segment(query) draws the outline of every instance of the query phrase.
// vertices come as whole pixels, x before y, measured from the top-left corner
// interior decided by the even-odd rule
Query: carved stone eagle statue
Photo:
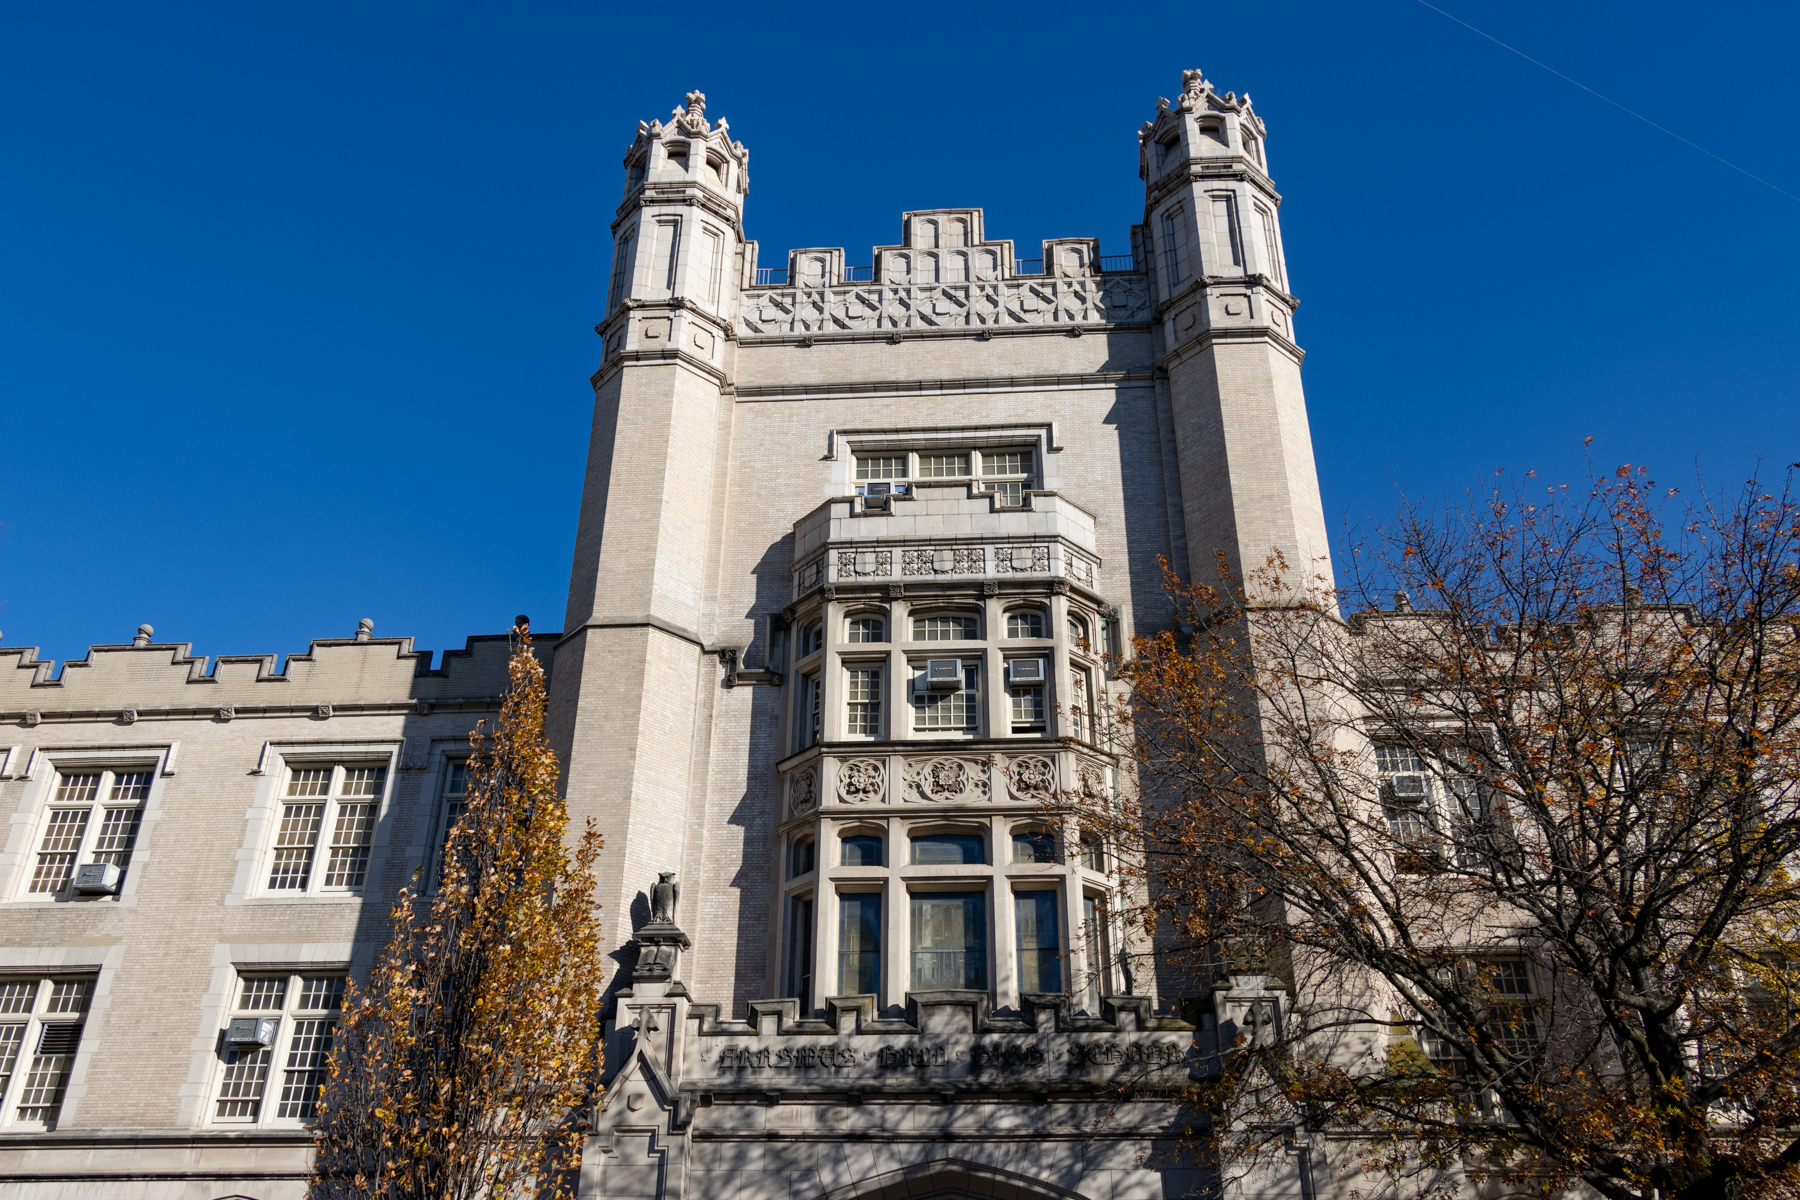
[[[651,888],[651,920],[655,923],[676,924],[675,915],[681,889],[676,881],[676,872],[666,871],[660,873],[658,882]]]

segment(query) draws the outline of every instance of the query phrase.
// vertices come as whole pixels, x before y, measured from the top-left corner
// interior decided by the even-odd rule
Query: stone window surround
[[[825,637],[821,648],[788,664],[791,677],[816,676],[824,689],[819,745],[849,742],[943,740],[946,730],[911,730],[911,678],[915,664],[933,657],[981,658],[980,717],[976,730],[947,736],[1045,741],[1073,734],[1065,695],[1072,668],[1093,661],[1067,640],[1068,617],[1074,614],[1096,629],[1101,613],[1047,586],[991,596],[978,589],[938,588],[929,595],[891,597],[882,602],[870,596],[818,598],[802,605],[790,624],[797,629],[820,623]],[[1014,657],[1043,657],[1046,661],[1046,729],[1012,735],[1010,701],[1005,684],[1005,660]],[[845,734],[845,668],[852,663],[885,665],[883,708],[884,739]],[[977,639],[962,641],[912,641],[911,618],[934,611],[974,612],[980,616]],[[1030,606],[1045,614],[1046,636],[1041,639],[1006,639],[1006,612]],[[848,619],[854,615],[883,615],[890,640],[884,643],[847,642]],[[779,745],[798,746],[799,698],[806,690],[796,686],[786,709],[787,726]]]
[[[101,746],[37,747],[23,772],[24,788],[14,811],[4,853],[0,853],[0,895],[6,903],[46,904],[94,902],[29,895],[26,891],[51,803],[54,799],[59,775],[64,771],[118,770],[149,771],[152,777],[149,796],[145,799],[130,865],[118,896],[97,899],[130,907],[137,905],[137,882],[152,860],[152,832],[161,815],[165,776],[174,775],[178,741]]]
[[[923,453],[940,453],[962,449],[1000,449],[1030,447],[1034,449],[1037,489],[1056,492],[1062,485],[1059,455],[1063,448],[1058,433],[1058,422],[1030,424],[965,425],[934,427],[888,427],[833,429],[828,432],[825,458],[832,463],[824,496],[837,497],[855,495],[855,458],[858,453],[872,454],[884,451],[913,451]]]
[[[379,880],[392,854],[415,849],[393,845],[391,838],[404,739],[396,736],[387,738],[268,742],[265,768],[257,783],[255,797],[245,816],[246,834],[237,853],[238,865],[230,893],[224,898],[225,905],[306,904],[362,904],[371,880]],[[375,824],[365,885],[362,889],[328,892],[271,892],[267,887],[267,875],[280,820],[290,767],[329,762],[375,763],[386,767],[384,790],[375,814]],[[321,831],[320,848],[324,848],[328,831]]]
[[[1085,985],[1095,970],[1103,974],[1102,992],[1111,989],[1111,963],[1089,964],[1082,914],[1084,898],[1107,893],[1113,881],[1067,857],[1068,839],[1079,835],[1072,829],[1059,829],[1029,806],[1008,805],[1004,811],[991,808],[978,813],[830,814],[814,811],[786,825],[776,847],[784,867],[789,846],[806,839],[815,842],[814,871],[784,879],[775,899],[777,913],[785,917],[795,899],[813,899],[813,1005],[822,1013],[825,997],[837,994],[838,896],[852,892],[879,892],[882,896],[881,982],[876,1010],[893,1014],[904,1008],[911,977],[910,897],[917,892],[978,891],[986,896],[989,993],[999,1010],[1018,1006],[1020,995],[1013,894],[1028,890],[1056,890],[1064,988],[1079,998],[1094,990]],[[929,833],[978,833],[984,837],[986,862],[978,865],[914,865],[910,860],[910,838]],[[1012,836],[1021,832],[1048,832],[1057,838],[1056,863],[1012,862]],[[872,833],[882,836],[884,866],[842,866],[842,838]],[[774,927],[784,941],[770,961],[788,963],[787,922],[779,920]],[[781,981],[770,980],[785,996]]]

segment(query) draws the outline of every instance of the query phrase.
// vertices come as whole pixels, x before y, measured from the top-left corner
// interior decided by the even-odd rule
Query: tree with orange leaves
[[[401,892],[392,913],[393,937],[364,988],[349,988],[315,1128],[317,1152],[311,1194],[317,1200],[362,1197],[414,1200],[491,1200],[572,1196],[588,1111],[598,1091],[600,963],[592,871],[602,844],[591,824],[570,849],[564,842],[568,814],[557,787],[559,768],[544,736],[545,684],[523,616],[515,629],[508,688],[496,725],[473,731],[466,808],[449,835],[435,894],[420,883]]]
[[[1113,716],[1139,775],[1137,799],[1068,798],[1069,816],[1116,844],[1140,941],[1153,933],[1164,986],[1201,992],[1235,975],[1267,973],[1289,997],[1273,1027],[1226,1050],[1190,1099],[1210,1115],[1210,1137],[1228,1169],[1280,1148],[1353,1188],[1424,1192],[1485,1180],[1538,1192],[1584,1187],[1617,1200],[1793,1194],[1800,1186],[1800,901],[1800,502],[1752,481],[1740,492],[1683,504],[1637,469],[1622,468],[1584,492],[1495,484],[1461,508],[1409,507],[1351,554],[1344,588],[1294,574],[1277,554],[1245,579],[1171,586],[1193,632],[1140,639],[1121,670],[1132,690]]]

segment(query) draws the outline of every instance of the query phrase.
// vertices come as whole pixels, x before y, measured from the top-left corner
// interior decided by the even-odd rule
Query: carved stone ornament
[[[1040,756],[1024,756],[1011,760],[1006,773],[1008,785],[1013,796],[1021,800],[1033,801],[1042,800],[1057,790],[1057,774],[1054,763],[1048,758]]]
[[[837,788],[839,800],[844,803],[880,803],[886,796],[885,763],[877,759],[856,759],[844,762],[838,767]]]
[[[793,773],[788,778],[788,793],[790,810],[793,815],[799,815],[812,810],[817,805],[817,770],[809,766]]]
[[[651,889],[651,922],[661,924],[676,924],[676,908],[679,900],[680,890],[679,884],[676,880],[676,872],[666,871],[659,873],[659,880]]]
[[[904,550],[902,574],[908,576],[924,576],[941,574],[978,575],[985,573],[985,549],[981,547]]]
[[[1107,798],[1104,773],[1100,767],[1091,763],[1083,763],[1077,769],[1078,789],[1084,800],[1097,801]]]
[[[129,725],[135,723],[138,719],[138,710],[135,708],[127,708],[121,711],[120,719],[123,724]]]
[[[316,707],[314,715],[317,719],[324,720],[329,720],[333,714],[333,706],[329,704],[323,704]]]
[[[232,721],[235,717],[235,706],[223,706],[217,710],[216,718],[219,722],[223,723]]]
[[[27,727],[33,727],[37,726],[41,723],[42,717],[41,711],[35,710],[25,712],[23,720],[23,725]]]
[[[1094,585],[1094,564],[1089,560],[1077,555],[1068,555],[1067,560],[1066,572],[1069,578],[1091,589]]]
[[[825,558],[820,557],[801,566],[795,573],[795,594],[797,598],[820,586],[824,577]]]
[[[994,569],[996,573],[1027,573],[1046,574],[1049,569],[1049,550],[1047,546],[1022,546],[1004,547],[996,548],[994,556]]]
[[[837,579],[842,580],[858,577],[892,577],[892,550],[839,550],[837,557]]]
[[[905,771],[908,799],[939,803],[982,802],[990,798],[987,763],[977,760],[938,758],[909,762]]]

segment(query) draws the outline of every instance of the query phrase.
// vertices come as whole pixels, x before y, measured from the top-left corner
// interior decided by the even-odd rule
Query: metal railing
[[[783,286],[788,283],[788,268],[772,268],[758,267],[755,273],[755,286]]]
[[[1014,258],[1015,265],[1014,276],[1034,276],[1043,274],[1044,259],[1040,258]]]
[[[1118,271],[1133,271],[1137,269],[1134,255],[1123,255],[1121,256],[1101,256],[1099,260],[1101,272]]]
[[[868,266],[856,266],[844,268],[843,282],[869,282],[873,280],[873,265]]]

